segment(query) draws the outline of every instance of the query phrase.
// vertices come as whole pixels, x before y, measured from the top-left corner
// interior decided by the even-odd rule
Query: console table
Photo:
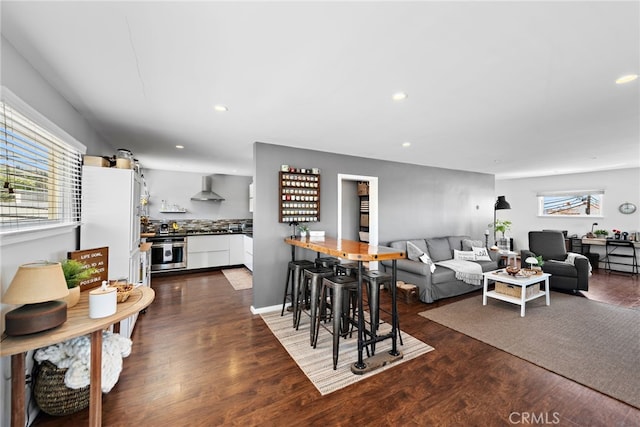
[[[397,259],[406,258],[406,253],[400,250],[382,246],[374,246],[367,243],[344,239],[337,239],[328,237],[317,240],[309,237],[290,237],[285,239],[285,243],[291,245],[292,255],[292,260],[295,260],[295,248],[299,247],[336,257],[358,262],[358,285],[357,289],[358,309],[358,360],[351,365],[351,371],[355,374],[361,374],[375,369],[402,358],[402,354],[397,349],[398,323],[396,288],[396,267]],[[362,277],[364,261],[382,261],[385,260],[392,260],[392,284],[391,288],[392,306],[392,330],[390,334],[382,336],[375,336],[369,340],[365,340],[365,326],[363,316],[359,314],[363,312],[363,304]],[[392,348],[387,355],[376,355],[371,357],[365,362],[363,358],[363,351],[365,346],[373,342],[381,341],[388,338],[392,338]]]
[[[117,313],[107,317],[98,319],[89,319],[89,311],[88,292],[82,292],[80,302],[74,307],[68,309],[66,322],[56,328],[39,333],[21,336],[9,336],[3,334],[0,344],[0,357],[11,356],[11,427],[25,427],[25,360],[26,352],[61,342],[79,336],[90,334],[91,336],[89,426],[94,427],[102,426],[102,392],[101,388],[102,342],[102,331],[112,325],[148,307],[152,302],[156,293],[149,287],[141,286],[134,289],[126,302],[117,304]]]

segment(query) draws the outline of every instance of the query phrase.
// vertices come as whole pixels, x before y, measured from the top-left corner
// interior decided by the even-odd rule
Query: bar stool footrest
[[[354,362],[351,366],[351,373],[358,375],[362,375],[368,372],[370,372],[387,365],[395,362],[403,358],[403,353],[399,351],[397,355],[392,355],[390,349],[389,351],[381,352],[363,360],[364,366],[362,367],[357,367],[358,362]]]

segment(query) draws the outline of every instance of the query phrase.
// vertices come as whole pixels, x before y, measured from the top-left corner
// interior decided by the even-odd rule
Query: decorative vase
[[[307,236],[307,232],[305,231],[300,231],[300,237],[305,237]]]
[[[501,251],[509,251],[509,239],[505,237],[502,237],[497,240],[496,244]]]
[[[71,308],[75,306],[79,301],[80,297],[80,286],[75,286],[77,287],[71,288],[69,290],[69,295],[62,299],[67,303],[67,308]]]

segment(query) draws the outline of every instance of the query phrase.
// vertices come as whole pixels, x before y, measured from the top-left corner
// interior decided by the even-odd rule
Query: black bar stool
[[[319,298],[323,278],[334,276],[333,268],[317,267],[305,268],[303,272],[303,279],[300,291],[301,295],[298,299],[299,303],[298,304],[299,309],[297,313],[297,322],[296,329],[299,327],[301,314],[305,307],[308,295],[309,301],[310,329],[310,345],[313,345],[315,334],[315,324],[318,312]]]
[[[318,308],[318,313],[315,324],[315,333],[312,347],[316,348],[321,323],[329,317],[332,319],[332,330],[323,325],[333,336],[333,369],[336,370],[338,358],[340,336],[346,337],[352,330],[353,320],[357,306],[357,302],[353,296],[357,291],[358,282],[354,277],[342,275],[323,278],[322,283]],[[327,316],[327,299],[329,290],[332,292],[331,311],[329,316]]]
[[[335,270],[335,266],[340,263],[340,262],[339,258],[333,257],[317,257],[315,260],[315,265],[318,267],[331,268]]]
[[[392,285],[392,278],[391,274],[376,270],[364,270],[362,276],[363,282],[367,283],[367,289],[368,303],[370,314],[371,331],[374,337],[379,325],[379,313],[380,309],[379,304],[379,294],[380,286],[383,285],[390,290]],[[399,333],[400,344],[403,345],[401,334]],[[399,319],[397,319],[398,330],[399,332]]]
[[[340,275],[355,276],[357,275],[358,268],[358,264],[356,263],[340,263],[342,264],[337,264],[335,267],[336,275]]]
[[[296,315],[295,315],[298,304],[298,298],[300,291],[300,286],[302,279],[302,273],[305,268],[314,268],[314,263],[307,260],[299,260],[295,261],[289,261],[288,266],[287,275],[285,285],[281,315],[283,317],[287,300],[288,296],[291,302],[292,308],[294,314],[293,319],[293,327],[296,327]]]

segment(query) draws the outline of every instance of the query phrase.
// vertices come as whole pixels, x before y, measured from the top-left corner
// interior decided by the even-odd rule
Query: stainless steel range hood
[[[202,181],[202,189],[203,190],[191,197],[191,200],[206,201],[224,201],[225,199],[221,196],[211,190],[211,180],[209,176],[203,176]]]

